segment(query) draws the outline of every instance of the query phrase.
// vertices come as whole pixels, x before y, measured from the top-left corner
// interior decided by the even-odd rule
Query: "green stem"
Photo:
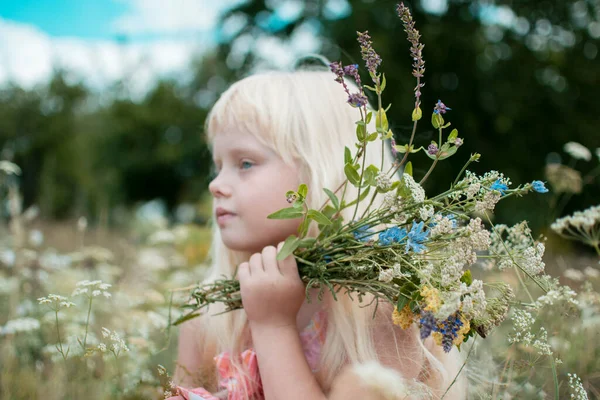
[[[457,176],[455,180],[452,185],[453,186],[455,186],[466,169],[470,164],[472,162],[472,158],[470,157],[468,161],[465,164]]]
[[[441,400],[443,400],[448,392],[449,392],[451,388],[455,383],[466,364],[475,346],[475,341],[478,337],[476,335],[473,340],[473,342],[470,348],[466,358],[464,362],[459,370],[456,375],[454,379],[444,393],[440,399]]]
[[[557,374],[555,361],[553,356],[550,356],[551,360],[551,364],[553,376],[554,385],[555,393],[555,400],[559,400],[559,387],[558,378]]]
[[[64,353],[64,348],[63,350],[62,342],[60,334],[59,326],[58,313],[58,309],[56,309],[55,312],[55,318],[56,324],[57,336],[59,344],[60,352],[66,364],[66,357]]]
[[[89,323],[93,299],[91,293],[89,299],[89,304],[86,322],[85,333],[83,343],[83,349],[85,355],[86,349],[86,344],[88,332]]]
[[[437,156],[429,169],[426,174],[419,183],[419,185],[422,185],[426,180],[429,176],[435,167],[439,159],[439,155],[438,158]]]

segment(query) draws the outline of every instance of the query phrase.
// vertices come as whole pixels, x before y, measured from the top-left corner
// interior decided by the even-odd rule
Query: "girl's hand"
[[[256,253],[251,256],[249,261],[239,265],[238,272],[242,302],[249,321],[254,325],[266,325],[278,327],[296,325],[296,318],[305,297],[305,287],[299,275],[295,259],[292,254],[282,261],[277,261],[275,256],[284,243],[280,243],[277,249],[273,246],[266,246],[261,253]]]

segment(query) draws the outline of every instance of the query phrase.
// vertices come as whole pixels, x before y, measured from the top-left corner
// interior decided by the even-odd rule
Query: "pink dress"
[[[231,355],[227,352],[221,353],[214,358],[219,376],[219,387],[226,390],[228,400],[243,400],[244,386],[250,395],[263,396],[262,385],[258,368],[257,355],[253,349],[247,349],[240,356],[241,362],[248,374],[248,377],[239,376],[230,366]],[[320,310],[313,317],[307,326],[299,334],[307,361],[313,373],[319,371],[319,362],[322,346],[325,341],[327,322],[327,314],[326,310]],[[187,400],[219,400],[221,399],[203,388],[188,389],[177,386],[177,394]]]

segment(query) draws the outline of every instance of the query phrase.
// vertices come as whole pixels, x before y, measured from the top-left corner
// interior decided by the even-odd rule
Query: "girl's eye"
[[[244,169],[248,169],[254,165],[250,162],[248,161],[242,161],[241,164],[241,168]]]

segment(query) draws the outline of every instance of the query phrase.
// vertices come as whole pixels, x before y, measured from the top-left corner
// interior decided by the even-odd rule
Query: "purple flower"
[[[420,328],[420,336],[423,341],[430,336],[432,331],[436,328],[436,322],[434,317],[431,312],[425,312],[421,313],[421,317],[419,322]]]
[[[434,108],[434,113],[439,114],[444,114],[449,110],[451,110],[452,109],[448,107],[440,100],[439,99]]]
[[[394,138],[392,136],[391,141],[391,149],[393,157],[396,157],[397,155],[396,143]]]
[[[437,155],[439,151],[437,145],[432,143],[432,144],[429,145],[427,150],[428,154],[433,155]]]
[[[358,72],[358,65],[354,64],[344,67],[343,67],[341,62],[337,61],[330,63],[330,69],[336,76],[335,81],[341,83],[345,91],[348,96],[347,102],[353,106],[357,107],[361,107],[367,104],[368,100],[362,91],[361,81]],[[344,75],[347,74],[353,76],[357,84],[360,89],[360,92],[354,93],[350,93],[350,91],[344,80]]]
[[[413,59],[413,74],[418,80],[424,76],[425,68],[425,63],[422,54],[422,52],[424,45],[420,43],[420,35],[419,31],[415,29],[415,25],[410,10],[401,2],[397,7],[396,11],[403,24],[405,32],[407,33],[407,38],[411,45],[410,51]],[[419,89],[424,85],[419,83],[415,89],[417,91],[415,94],[418,102],[420,95]]]
[[[362,58],[366,62],[367,68],[372,75],[376,74],[378,66],[381,64],[381,58],[375,51],[372,46],[371,38],[367,31],[363,32],[365,33],[357,32],[358,37],[358,41],[360,45]]]
[[[368,101],[368,99],[363,94],[356,92],[358,93],[353,93],[349,95],[348,100],[347,102],[352,105],[356,107],[361,107],[366,105]]]
[[[454,141],[455,146],[458,147],[459,147],[464,143],[462,138],[456,138]]]

